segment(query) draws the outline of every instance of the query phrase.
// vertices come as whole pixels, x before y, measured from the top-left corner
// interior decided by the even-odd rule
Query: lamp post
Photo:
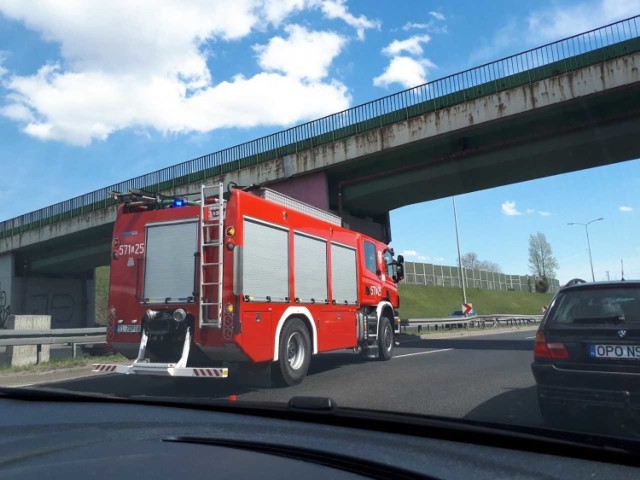
[[[466,290],[466,285],[465,276],[462,265],[460,247],[458,227],[456,207],[455,201],[455,197],[452,197],[453,208],[455,228],[456,232],[456,239],[458,258],[459,268],[460,274],[462,281],[463,303],[465,304],[467,303]]]
[[[588,249],[590,265],[592,276],[592,281],[595,282],[595,278],[592,259],[592,255],[591,251],[589,235],[588,230],[588,225],[597,221],[605,220],[601,217],[590,221],[586,223],[582,223],[574,222],[568,223],[568,225],[580,225],[585,227],[585,231],[588,245]]]

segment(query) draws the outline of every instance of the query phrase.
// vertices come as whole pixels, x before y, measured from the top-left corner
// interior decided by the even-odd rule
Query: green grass
[[[83,366],[89,366],[95,363],[113,363],[125,361],[127,359],[119,354],[104,356],[88,356],[75,358],[60,359],[34,365],[30,365],[17,367],[13,367],[9,365],[4,365],[0,366],[0,374],[27,373],[36,373]]]
[[[462,290],[458,288],[453,288],[433,286],[420,286],[399,284],[400,306],[399,310],[401,318],[430,318],[447,317],[452,311],[461,309],[462,297]],[[553,295],[536,293],[489,290],[473,289],[467,289],[467,301],[472,303],[477,314],[541,314],[541,310],[544,305],[548,305]]]
[[[103,326],[107,324],[108,294],[109,275],[110,267],[107,266],[103,267],[99,267],[95,269],[95,317],[98,324]]]

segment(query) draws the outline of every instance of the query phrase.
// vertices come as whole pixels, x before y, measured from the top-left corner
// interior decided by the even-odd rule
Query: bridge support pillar
[[[93,270],[82,275],[66,276],[28,276],[24,281],[25,310],[21,313],[32,315],[51,315],[51,328],[78,328],[95,326],[95,292]]]
[[[51,315],[51,328],[78,328],[95,326],[95,283],[93,269],[82,274],[66,275],[59,275],[36,273],[29,272],[28,262],[22,261],[12,253],[0,254],[0,328],[4,325],[10,315]]]
[[[13,254],[10,253],[0,254],[0,329],[4,326],[7,321],[9,316],[19,310],[20,296],[22,286],[21,279],[16,278],[15,273],[15,259]]]

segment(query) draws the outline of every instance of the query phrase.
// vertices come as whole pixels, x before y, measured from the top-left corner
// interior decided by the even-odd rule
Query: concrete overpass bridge
[[[302,125],[114,185],[0,223],[0,324],[9,307],[13,313],[57,312],[53,324],[77,327],[92,317],[93,268],[109,263],[109,248],[115,208],[108,192],[139,188],[173,194],[198,191],[200,184],[220,179],[242,185],[260,183],[339,214],[350,227],[389,240],[388,211],[405,205],[640,157],[640,143],[635,140],[640,126],[640,17],[635,17],[422,85]]]

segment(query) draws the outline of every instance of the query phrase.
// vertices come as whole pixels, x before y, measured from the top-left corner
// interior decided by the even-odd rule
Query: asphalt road
[[[540,414],[537,402],[535,382],[530,369],[535,329],[524,329],[509,332],[421,339],[417,336],[403,335],[391,361],[365,361],[361,356],[348,351],[335,352],[314,356],[307,376],[301,385],[283,388],[263,388],[239,384],[231,379],[174,378],[95,374],[77,369],[66,373],[44,375],[33,382],[41,386],[90,393],[104,393],[129,397],[178,397],[223,399],[232,396],[238,400],[287,402],[292,396],[323,396],[333,398],[339,406],[433,415],[504,424],[531,426],[547,426]],[[563,428],[584,432],[640,437],[640,426],[626,422],[600,411],[596,413],[573,411]]]
[[[536,402],[534,380],[530,370],[534,330],[519,330],[503,334],[427,339],[406,335],[396,349],[393,359],[387,362],[367,361],[347,350],[314,356],[308,375],[301,385],[284,388],[262,388],[239,385],[229,379],[176,379],[157,377],[133,377],[118,375],[102,375],[43,384],[47,386],[85,392],[107,393],[125,396],[166,396],[220,398],[236,395],[239,400],[256,401],[287,401],[295,395],[330,396],[341,406],[417,413],[513,424],[543,425]]]

